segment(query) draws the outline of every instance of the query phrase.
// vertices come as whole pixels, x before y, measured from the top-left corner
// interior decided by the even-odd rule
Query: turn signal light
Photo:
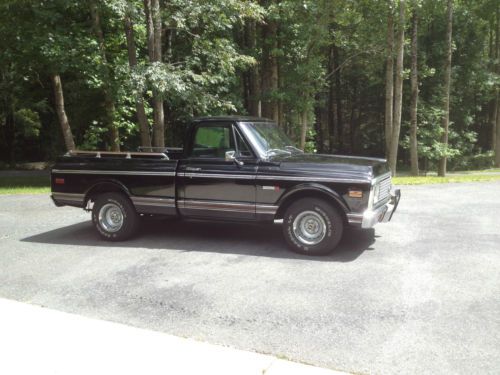
[[[352,198],[362,198],[363,196],[363,191],[355,189],[350,189],[348,193],[348,196]]]

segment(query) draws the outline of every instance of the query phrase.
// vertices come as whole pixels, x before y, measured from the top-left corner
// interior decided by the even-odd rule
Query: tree
[[[393,125],[393,113],[394,91],[394,26],[392,0],[389,0],[387,21],[386,62],[385,91],[385,145],[386,157],[389,159],[391,144]]]
[[[101,58],[103,82],[104,103],[107,115],[107,124],[109,132],[110,147],[112,151],[120,151],[120,142],[119,131],[115,121],[115,107],[112,84],[111,82],[112,78],[112,73],[110,65],[108,64],[108,60],[104,36],[101,24],[100,14],[96,2],[93,0],[89,2],[93,30],[97,39]]]
[[[64,103],[64,98],[62,85],[60,75],[58,74],[52,74],[51,78],[53,86],[55,101],[55,106],[56,110],[59,120],[66,148],[69,151],[76,149],[74,141],[72,132],[70,126],[66,113]]]
[[[261,91],[260,73],[258,64],[253,64],[246,73],[247,86],[247,110],[250,115],[255,116],[261,116],[261,103],[260,99]],[[251,19],[246,21],[244,30],[245,46],[250,53],[255,53],[257,42],[257,26],[256,21]]]
[[[262,106],[261,113],[263,117],[271,119],[277,122],[279,119],[279,111],[278,102],[275,96],[277,95],[279,79],[278,72],[278,60],[276,55],[278,47],[277,43],[278,37],[278,24],[273,15],[271,9],[270,14],[265,21],[265,23],[262,27],[262,54],[261,73],[262,81],[261,85],[262,95]],[[274,0],[271,0],[269,6],[273,6]]]
[[[442,129],[443,131],[441,141],[444,145],[444,154],[439,162],[438,171],[438,175],[443,177],[446,175],[447,167],[447,153],[449,133],[450,100],[451,74],[452,52],[452,31],[453,9],[453,0],[447,0],[447,20],[446,37],[447,51],[444,72],[444,86],[443,109]]]
[[[418,54],[418,15],[417,4],[414,3],[412,18],[411,54],[411,92],[410,115],[410,156],[411,174],[418,177],[419,171],[418,163],[417,136],[417,117],[418,95],[419,90],[418,87],[418,68],[417,64]]]
[[[392,0],[347,2],[340,0],[168,0],[124,0],[92,1],[93,17],[89,17],[89,1],[39,0],[6,0],[0,3],[0,33],[2,40],[0,55],[0,157],[10,163],[24,159],[52,159],[67,148],[54,92],[53,75],[58,76],[64,87],[64,110],[76,147],[92,149],[110,147],[110,124],[118,130],[122,149],[134,149],[140,145],[149,146],[153,127],[157,146],[168,142],[179,146],[187,123],[195,116],[247,113],[258,115],[261,101],[266,116],[277,119],[285,131],[308,151],[347,153],[388,158],[394,170],[396,160],[409,167],[418,160],[420,169],[434,169],[442,156],[447,156],[447,169],[486,168],[493,165],[500,152],[497,139],[499,74],[498,67],[498,1],[453,2],[453,76],[461,77],[449,87],[449,133],[447,146],[442,142],[444,70],[448,46],[445,38],[447,23],[442,1],[420,1],[402,2],[411,18],[412,54],[408,53],[409,86],[404,86],[402,50],[401,2]],[[399,121],[402,139],[396,134]],[[418,142],[414,135],[418,124]]]
[[[142,94],[139,93],[135,95],[135,103],[136,113],[138,120],[141,139],[141,146],[147,147],[151,147],[151,141],[149,123],[146,113]],[[127,44],[129,66],[131,71],[137,69],[137,56],[134,32],[134,26],[129,9],[124,15],[123,21]]]
[[[161,66],[162,58],[162,22],[160,10],[159,0],[144,0],[146,20],[148,44],[148,51],[150,62],[158,67]],[[165,126],[164,105],[161,93],[156,89],[153,90],[153,111],[154,115],[153,130],[153,146],[163,148],[165,145]]]
[[[492,121],[492,140],[495,157],[495,166],[500,168],[500,92],[499,85],[498,81],[495,87],[495,92],[493,112]],[[500,76],[500,5],[497,3],[495,15],[495,21],[493,24],[495,25],[494,38],[495,39],[494,46],[494,51],[493,55],[494,59],[494,72],[496,73],[497,77]]]
[[[405,16],[405,0],[399,0],[399,10],[398,29],[396,41],[396,61],[395,76],[394,99],[394,109],[389,158],[389,165],[393,175],[396,175],[397,159],[399,144],[399,139],[401,124],[402,109],[403,89],[403,84],[404,74],[403,70],[404,48]]]

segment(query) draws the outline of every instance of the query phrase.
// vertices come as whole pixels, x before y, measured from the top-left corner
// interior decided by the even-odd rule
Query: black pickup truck
[[[98,232],[104,239],[114,241],[124,240],[136,233],[142,216],[162,215],[193,219],[272,222],[282,220],[283,234],[290,248],[296,252],[316,255],[330,253],[338,244],[347,225],[369,229],[379,222],[388,222],[396,210],[400,195],[399,189],[391,193],[391,174],[384,159],[358,157],[308,154],[296,148],[276,124],[266,119],[247,117],[211,117],[194,119],[188,131],[184,148],[156,153],[148,152],[134,152],[74,151],[60,157],[51,172],[52,199],[57,206],[76,206],[92,212],[92,220]]]

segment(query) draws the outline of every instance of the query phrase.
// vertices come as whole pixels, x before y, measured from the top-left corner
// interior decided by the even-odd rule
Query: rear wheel
[[[130,238],[137,230],[139,222],[137,213],[129,199],[124,195],[120,193],[104,193],[96,198],[92,211],[92,220],[95,227],[102,238],[111,241],[121,241]]]
[[[342,237],[344,224],[341,216],[336,208],[324,200],[313,198],[303,198],[291,205],[285,212],[283,223],[283,233],[289,247],[294,251],[298,253],[312,255],[324,255],[333,251],[340,241]]]

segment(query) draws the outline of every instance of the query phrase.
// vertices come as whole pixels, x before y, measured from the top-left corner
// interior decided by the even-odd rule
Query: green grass
[[[35,194],[50,193],[50,181],[48,176],[11,176],[7,177],[0,177],[0,194]]]
[[[500,175],[473,174],[469,174],[465,175],[449,175],[445,177],[429,176],[407,177],[393,177],[393,184],[398,185],[414,185],[431,184],[448,183],[471,182],[475,182],[496,181],[500,180]]]
[[[491,169],[478,170],[474,171],[470,171],[460,172],[463,173],[472,173],[483,172],[487,172],[492,173],[490,172],[496,173],[500,172],[500,168],[489,168]]]

